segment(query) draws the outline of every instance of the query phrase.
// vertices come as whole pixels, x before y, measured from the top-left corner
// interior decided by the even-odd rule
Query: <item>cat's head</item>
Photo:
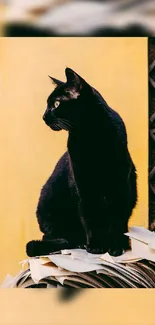
[[[70,68],[66,68],[65,72],[67,81],[63,82],[52,77],[51,78],[56,87],[50,95],[47,100],[47,108],[43,116],[43,119],[48,126],[52,129],[58,131],[63,129],[69,131],[70,131],[74,128],[79,125],[84,117],[85,112],[84,107],[88,105],[88,98],[92,96],[93,89],[87,82],[74,71]]]

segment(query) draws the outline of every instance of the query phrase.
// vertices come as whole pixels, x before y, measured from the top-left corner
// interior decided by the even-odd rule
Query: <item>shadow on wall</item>
[[[67,302],[71,301],[71,300],[76,298],[76,297],[80,295],[78,294],[82,294],[83,290],[84,289],[70,288],[63,288],[59,290],[58,289],[58,293],[57,295],[59,302],[64,303],[62,302]]]

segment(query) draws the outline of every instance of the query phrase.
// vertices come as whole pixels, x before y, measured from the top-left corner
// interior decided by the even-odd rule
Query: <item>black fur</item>
[[[87,251],[93,253],[104,253],[108,251],[111,255],[121,255],[124,249],[128,248],[128,239],[122,234],[128,230],[128,221],[136,204],[137,198],[136,175],[136,170],[128,150],[126,128],[119,114],[109,107],[101,95],[73,70],[66,68],[66,75],[67,79],[66,83],[50,78],[57,84],[55,89],[49,97],[47,101],[47,108],[43,117],[46,124],[53,130],[59,130],[64,129],[68,131],[68,135],[67,150],[60,159],[57,164],[54,171],[42,189],[36,213],[40,229],[44,233],[43,241],[32,241],[27,244],[27,254],[30,256],[43,255],[66,248],[86,247]]]

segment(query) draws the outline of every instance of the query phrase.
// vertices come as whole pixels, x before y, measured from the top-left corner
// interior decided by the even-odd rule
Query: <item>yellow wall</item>
[[[1,200],[0,209],[0,258],[2,262],[0,270],[0,281],[8,273],[15,274],[19,268],[18,262],[25,257],[25,245],[28,240],[41,238],[35,215],[36,206],[41,187],[49,176],[60,156],[66,148],[67,133],[63,131],[57,133],[50,130],[42,121],[42,117],[46,104],[46,99],[53,87],[47,76],[50,74],[60,79],[64,79],[64,70],[66,66],[73,68],[102,93],[107,102],[120,113],[126,123],[128,135],[130,151],[138,171],[138,180],[139,202],[131,220],[131,224],[147,226],[148,220],[148,190],[147,181],[148,155],[147,136],[148,114],[147,73],[147,39],[136,38],[94,38],[72,38],[68,39],[60,38],[53,39],[33,38],[0,38],[0,101],[1,105],[0,132],[0,146],[1,150],[0,169],[0,196]]]

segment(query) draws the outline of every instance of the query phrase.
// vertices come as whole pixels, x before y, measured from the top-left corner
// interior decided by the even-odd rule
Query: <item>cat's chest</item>
[[[80,197],[80,196],[77,184],[75,177],[75,172],[72,160],[70,155],[68,152],[68,185],[70,189],[72,195],[75,195]]]
[[[85,135],[85,133],[80,134],[80,136],[69,137],[67,145],[69,154],[73,160],[82,161],[83,161],[83,163],[91,158],[96,157],[97,159],[101,158],[102,153],[104,149],[103,147],[103,143],[102,138],[91,133],[92,134],[87,134],[87,131]]]

